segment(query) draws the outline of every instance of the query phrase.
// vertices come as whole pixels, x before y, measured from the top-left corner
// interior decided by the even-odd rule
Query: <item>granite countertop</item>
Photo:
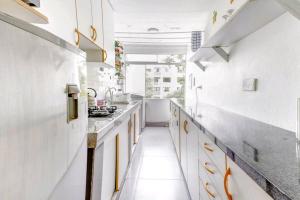
[[[125,118],[129,115],[131,111],[141,104],[142,102],[141,100],[137,100],[135,101],[134,101],[129,104],[116,104],[117,108],[118,106],[118,110],[112,117],[94,118],[88,118],[88,136],[89,138],[96,137],[97,142],[98,141],[104,138],[107,134],[109,132],[122,123]]]
[[[276,200],[300,200],[300,147],[294,132],[286,130],[264,123],[205,104],[191,105],[187,105],[182,101],[172,100],[175,104],[180,107],[182,111],[186,113],[199,128],[206,134],[237,164],[259,185],[272,197]]]

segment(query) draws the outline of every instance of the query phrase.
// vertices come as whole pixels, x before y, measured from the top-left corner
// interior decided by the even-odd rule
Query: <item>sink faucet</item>
[[[114,87],[108,87],[105,93],[105,99],[107,99],[107,95],[109,92],[110,97],[109,102],[110,100],[110,104],[113,104],[113,90],[116,91],[118,90]]]

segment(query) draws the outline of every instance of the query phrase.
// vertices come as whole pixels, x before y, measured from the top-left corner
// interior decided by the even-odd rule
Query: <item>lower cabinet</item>
[[[186,181],[192,200],[254,200],[272,200],[272,198],[251,179],[240,167],[229,158],[227,158],[225,153],[204,133],[193,123],[189,116],[188,116],[182,111],[175,104],[171,103],[170,108],[171,115],[170,120],[170,132],[175,146],[179,153],[180,162],[184,177]],[[178,112],[179,127],[175,126],[176,118],[176,108]],[[180,131],[178,133],[178,144],[176,137],[176,131]]]
[[[103,170],[102,175],[103,173],[102,179],[102,183],[101,200],[106,200],[111,199],[116,189],[116,182],[115,184],[116,178],[116,134],[111,134],[111,136],[104,141],[103,152]],[[94,168],[94,171],[99,170]],[[97,199],[91,198],[95,200]]]
[[[187,180],[188,174],[187,169],[188,171],[188,165],[187,167],[188,162],[187,147],[187,135],[189,131],[188,129],[187,120],[187,116],[182,112],[180,112],[180,158],[181,168],[182,168],[185,179]]]
[[[226,184],[225,190],[227,190],[228,194],[232,195],[232,199],[235,200],[254,200],[252,199],[259,200],[272,200],[272,198],[261,188],[238,166],[231,160],[229,158],[227,159],[228,165],[227,173],[225,174],[224,181]],[[228,175],[228,170],[230,170],[230,172]]]
[[[199,145],[198,140],[199,142],[198,135],[198,129],[189,119],[184,113],[180,113],[180,142],[181,160],[181,164],[183,171],[188,187],[192,200],[199,200],[200,196],[199,195],[199,189],[200,191],[199,184],[200,186],[199,179],[199,170],[198,153]]]
[[[189,190],[192,200],[199,200],[199,187],[200,183],[199,180],[199,164],[198,160],[199,156],[198,152],[199,146],[198,140],[199,133],[198,129],[194,124],[189,121],[188,122],[189,130],[190,130],[188,134],[187,135],[187,172],[187,181]]]

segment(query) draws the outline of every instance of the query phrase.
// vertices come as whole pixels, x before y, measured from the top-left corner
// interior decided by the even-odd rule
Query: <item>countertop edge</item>
[[[130,109],[125,110],[118,116],[112,120],[106,125],[102,128],[94,132],[89,132],[88,135],[88,144],[89,144],[88,148],[96,148],[103,143],[104,139],[108,136],[108,132],[109,133],[116,128],[116,124],[118,121],[118,124],[122,123],[129,113],[130,113],[140,105],[142,104],[142,102],[141,100],[137,100],[132,106]],[[102,136],[98,138],[97,135],[97,134],[101,132],[102,134]]]
[[[250,165],[243,159],[239,156],[230,148],[224,144],[212,133],[207,130],[201,123],[196,120],[194,116],[192,116],[184,109],[182,105],[177,102],[173,99],[169,100],[181,109],[180,110],[184,112],[195,125],[207,136],[234,162],[235,163],[256,183],[268,194],[275,200],[291,200],[293,199],[289,197],[283,192],[277,186],[272,183],[265,177],[259,172]]]

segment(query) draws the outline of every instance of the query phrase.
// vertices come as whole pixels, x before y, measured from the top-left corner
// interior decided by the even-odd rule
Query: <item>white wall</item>
[[[285,14],[264,27],[236,44],[232,47],[229,64],[221,62],[210,64],[204,73],[194,65],[189,62],[186,75],[188,80],[189,74],[193,73],[197,76],[196,85],[203,85],[203,90],[200,92],[199,101],[214,105],[227,110],[283,128],[294,131],[296,130],[297,109],[297,99],[300,95],[300,21],[289,14]],[[245,78],[258,78],[258,90],[255,92],[246,92],[242,91],[242,80]],[[194,90],[187,89],[187,101],[192,102],[195,94]]]
[[[145,96],[145,66],[141,65],[131,65],[127,67],[126,68],[126,93],[138,94],[139,95]]]

